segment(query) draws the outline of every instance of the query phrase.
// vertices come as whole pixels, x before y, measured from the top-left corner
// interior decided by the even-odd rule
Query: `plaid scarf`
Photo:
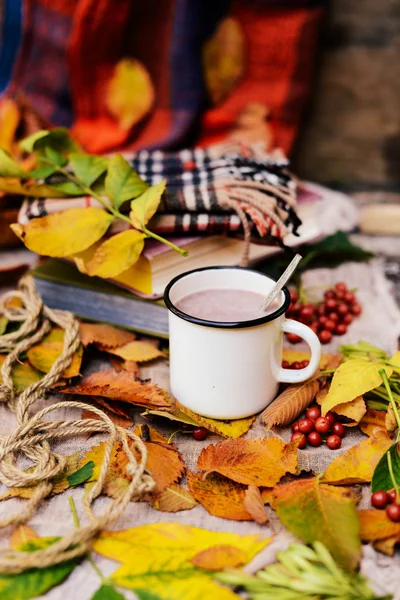
[[[167,193],[159,211],[150,224],[154,231],[175,234],[202,232],[207,233],[238,232],[241,228],[246,242],[242,263],[246,265],[248,258],[248,246],[252,235],[283,245],[283,238],[290,232],[296,234],[301,222],[295,213],[296,197],[296,182],[287,170],[288,162],[284,157],[265,154],[259,145],[245,147],[232,144],[225,144],[204,149],[185,150],[175,153],[154,152],[144,150],[127,157],[134,169],[150,184],[155,184],[165,178],[167,182]],[[83,198],[34,200],[25,201],[20,211],[19,222],[24,223],[32,219],[70,208],[99,205],[92,197]]]

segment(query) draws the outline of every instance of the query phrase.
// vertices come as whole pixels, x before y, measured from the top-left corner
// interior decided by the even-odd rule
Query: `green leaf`
[[[32,178],[37,179],[45,179],[55,173],[56,169],[54,166],[48,165],[40,165],[38,168],[33,170],[29,172],[29,176]]]
[[[8,177],[28,178],[29,174],[22,170],[18,164],[10,155],[7,151],[0,147],[0,176],[10,178]]]
[[[53,165],[57,167],[62,167],[66,165],[68,161],[65,157],[56,150],[50,146],[46,146],[44,149],[44,153],[47,161],[49,162]]]
[[[91,155],[82,153],[71,153],[69,157],[70,165],[75,175],[89,187],[108,169],[108,159],[104,157]]]
[[[139,600],[161,600],[160,596],[157,596],[145,590],[137,589],[136,588],[135,593]]]
[[[400,465],[399,444],[395,442],[382,457],[376,467],[373,476],[371,486],[373,492],[380,490],[386,491],[394,487],[389,470],[387,453],[390,453],[392,464],[393,474],[396,481],[400,486]]]
[[[94,594],[90,600],[125,600],[125,598],[116,588],[111,585],[103,584]],[[152,598],[149,596],[149,600]],[[137,597],[141,598],[140,596]],[[142,599],[145,600],[145,598]]]
[[[148,188],[148,184],[134,171],[126,160],[118,153],[110,159],[108,171],[105,182],[106,191],[115,208],[119,208],[125,201],[130,200],[139,196]]]
[[[358,246],[354,245],[343,231],[339,231],[334,234],[315,244],[307,246],[307,253],[301,262],[301,266],[302,270],[310,267],[314,268],[318,267],[322,264],[324,267],[329,266],[335,266],[345,261],[363,261],[372,258],[374,254]]]
[[[68,129],[63,127],[59,127],[52,130],[40,130],[22,140],[19,145],[21,149],[28,153],[39,150],[43,151],[45,147],[50,147],[60,152],[71,152],[80,150],[79,146],[70,136]]]
[[[93,461],[89,461],[78,470],[67,477],[67,480],[70,486],[76,486],[81,484],[88,480],[93,474],[95,464]]]
[[[144,230],[147,223],[156,212],[158,208],[166,186],[166,180],[164,180],[160,183],[148,188],[141,196],[131,202],[131,207],[130,218],[133,225],[136,229]]]
[[[0,596],[1,600],[28,600],[40,596],[59,584],[67,578],[77,564],[77,560],[74,559],[54,566],[41,569],[32,569],[16,575],[0,575]]]
[[[60,183],[52,183],[51,185],[53,189],[64,194],[66,196],[80,196],[84,195],[82,188],[78,185],[71,181],[66,180]]]
[[[6,330],[8,322],[7,318],[3,316],[0,316],[0,335],[3,335]]]
[[[19,550],[23,552],[33,552],[39,550],[45,549],[61,539],[59,536],[49,536],[47,537],[40,537],[29,541],[22,545]]]

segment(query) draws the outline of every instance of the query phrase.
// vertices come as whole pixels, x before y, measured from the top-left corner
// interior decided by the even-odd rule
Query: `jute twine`
[[[4,547],[0,549],[0,573],[13,574],[37,567],[42,568],[68,560],[86,553],[96,535],[120,517],[129,502],[154,489],[154,481],[145,468],[147,457],[146,447],[138,436],[114,424],[105,413],[91,405],[76,401],[65,401],[53,404],[32,415],[31,408],[61,377],[66,368],[71,364],[72,358],[80,343],[78,322],[71,313],[51,309],[45,306],[35,288],[32,277],[28,276],[21,280],[17,290],[5,294],[0,302],[0,312],[10,321],[21,322],[19,330],[0,336],[0,353],[9,353],[1,368],[0,401],[6,402],[17,418],[18,426],[9,436],[0,438],[0,482],[9,487],[35,486],[33,494],[19,511],[0,520],[0,527],[25,523],[33,517],[41,503],[52,491],[52,479],[63,472],[66,466],[66,457],[52,451],[49,442],[71,436],[95,433],[109,434],[98,480],[82,501],[89,522],[78,529],[74,529],[48,548],[31,553],[14,551]],[[50,330],[53,323],[65,330],[63,353],[43,378],[18,395],[11,377],[11,370],[21,354],[40,341]],[[121,442],[128,459],[127,473],[133,478],[127,489],[120,497],[109,502],[106,509],[99,516],[93,513],[92,504],[102,491],[110,463],[112,448],[116,442]],[[89,409],[101,419],[45,421],[44,417],[57,408],[70,408]],[[16,463],[23,455],[33,463],[30,472],[23,471]],[[15,307],[9,301],[13,298],[20,298],[23,307]],[[136,459],[135,450],[141,459]]]

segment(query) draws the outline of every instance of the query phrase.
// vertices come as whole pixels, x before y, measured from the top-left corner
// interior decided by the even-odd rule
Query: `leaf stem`
[[[379,370],[379,372],[381,376],[383,381],[395,416],[398,428],[397,439],[398,442],[400,438],[400,416],[398,410],[397,405],[393,397],[392,393],[386,372],[384,369]]]
[[[151,237],[157,240],[170,247],[179,253],[183,256],[187,256],[188,255],[188,251],[181,248],[180,248],[168,240],[149,230],[144,226],[143,227],[143,232],[149,237]]]
[[[91,565],[103,584],[109,584],[109,580],[103,575],[99,568],[96,564],[93,558],[91,553],[88,551],[86,554],[86,556]],[[72,494],[69,498],[69,502],[74,522],[75,527],[79,530],[80,524],[79,519],[77,513],[75,504]]]
[[[392,463],[392,459],[390,454],[390,450],[388,451],[387,452],[387,456],[388,468],[393,485],[394,488],[396,492],[396,503],[400,504],[400,491],[399,486],[394,476],[393,468]]]

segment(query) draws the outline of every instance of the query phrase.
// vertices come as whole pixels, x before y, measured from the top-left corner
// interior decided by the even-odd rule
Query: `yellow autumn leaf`
[[[164,355],[156,346],[149,342],[136,340],[117,348],[109,349],[108,352],[118,356],[128,361],[142,362],[146,362],[162,356]]]
[[[214,546],[200,552],[190,560],[193,565],[200,568],[212,571],[219,571],[228,568],[238,567],[247,563],[247,556],[241,549],[234,546],[221,545],[219,546]]]
[[[154,87],[148,72],[142,64],[137,60],[125,58],[119,61],[115,66],[113,75],[108,84],[105,100],[107,108],[110,113],[119,123],[123,129],[129,129],[143,118],[149,111],[154,103],[155,95]]]
[[[102,209],[93,207],[69,209],[62,212],[48,215],[44,217],[32,219],[27,225],[15,224],[11,225],[12,230],[24,243],[29,249],[40,254],[55,257],[66,257],[85,250],[102,237],[113,220],[113,216]]]
[[[106,278],[111,278],[116,276],[127,269],[137,261],[144,247],[144,243],[145,235],[135,230],[128,230],[117,234],[108,239],[98,247],[92,259],[86,264],[87,273],[91,276],[96,276]]]
[[[367,407],[364,400],[362,396],[359,396],[352,401],[337,405],[332,409],[335,414],[345,417],[352,420],[352,422],[346,422],[345,425],[348,426],[354,426],[358,424],[367,412]],[[329,386],[326,386],[319,391],[316,397],[316,402],[321,405],[326,397],[329,391]]]
[[[220,103],[234,88],[244,73],[245,65],[245,38],[239,21],[233,17],[228,17],[221,22],[213,35],[205,44],[203,48],[203,69],[206,86],[211,99],[214,104]]]
[[[32,528],[26,525],[18,525],[13,531],[10,538],[10,548],[14,550],[18,550],[28,542],[38,538],[39,537],[36,531]]]
[[[189,510],[198,504],[190,491],[175,483],[173,483],[158,494],[151,494],[148,501],[155,509],[164,512],[169,512],[173,513],[185,510]]]
[[[162,180],[159,184],[154,185],[148,188],[137,198],[131,202],[131,206],[130,219],[133,225],[136,229],[143,230],[148,222],[158,209],[161,199],[166,187],[166,180]]]
[[[372,436],[353,446],[337,457],[333,460],[324,474],[323,482],[341,485],[348,484],[362,483],[371,481],[375,468],[382,457],[392,444],[392,441],[386,432],[380,429],[375,429]]]
[[[38,382],[42,378],[42,374],[32,367],[27,361],[23,361],[14,364],[11,371],[11,376],[15,387],[17,392],[21,392],[31,385]],[[0,369],[6,358],[6,355],[0,355]],[[2,383],[2,377],[0,371],[0,383]]]
[[[341,364],[336,371],[333,377],[331,385],[328,393],[321,405],[323,415],[338,405],[349,402],[375,388],[379,386],[382,382],[382,378],[379,372],[383,368],[389,378],[393,372],[392,368],[378,362],[372,362],[356,358],[358,359],[350,359]]]
[[[27,353],[29,361],[33,367],[44,373],[48,373],[56,360],[60,357],[63,351],[64,343],[64,331],[60,328],[53,328],[50,332],[40,343],[30,348]],[[79,376],[83,353],[82,346],[79,346],[72,358],[71,364],[62,374],[62,378],[69,378]]]

